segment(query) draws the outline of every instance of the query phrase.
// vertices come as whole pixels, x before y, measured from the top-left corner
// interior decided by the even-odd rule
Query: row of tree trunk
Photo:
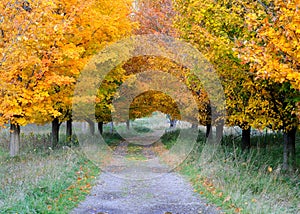
[[[59,129],[61,124],[57,118],[52,121],[52,147],[55,148],[58,146],[59,140]],[[66,121],[66,140],[67,142],[71,142],[72,138],[72,121],[71,119]],[[95,135],[95,124],[91,119],[90,121],[89,119],[85,121],[87,122],[89,127],[89,131],[91,135]],[[103,122],[98,122],[98,130],[101,135],[103,134]]]
[[[297,127],[293,129],[283,133],[283,165],[283,169],[285,170],[289,168],[289,166],[295,167],[296,163],[296,145],[295,147]],[[20,147],[20,126],[15,124],[10,124],[10,156],[14,156],[18,155]],[[241,148],[243,151],[251,149],[251,127],[242,129],[242,133]],[[59,129],[61,124],[56,117],[52,122],[52,147],[55,148],[58,146],[59,140]],[[66,138],[67,142],[71,142],[72,136],[72,120],[68,120],[66,123]],[[216,128],[216,142],[220,142],[222,138],[223,134],[223,125],[217,125]],[[206,124],[206,138],[212,139],[212,128],[211,124]],[[95,134],[95,123],[91,120],[87,120],[89,126],[90,134],[93,135]],[[103,122],[98,122],[98,130],[101,135],[103,134]],[[170,122],[170,126],[172,127],[176,126],[176,121],[175,124]],[[130,124],[127,120],[126,125],[128,129]],[[192,127],[199,127],[195,124],[193,124]],[[112,131],[113,129],[113,123],[112,125]]]
[[[250,127],[246,129],[242,129],[242,136],[241,143],[241,147],[243,151],[245,150],[249,150],[251,146],[251,127]],[[214,141],[219,143],[220,142],[221,142],[223,135],[223,131],[224,127],[223,124],[216,126],[216,133]],[[213,138],[212,130],[212,126],[211,124],[207,124],[206,127],[206,135],[205,135],[207,139],[212,140]]]
[[[222,139],[223,135],[223,131],[224,127],[223,124],[220,124],[216,126],[216,129],[215,142],[220,142]],[[206,126],[206,135],[205,133],[206,138],[212,140],[213,138],[212,129],[212,125],[208,123]]]
[[[296,136],[297,128],[295,128],[289,131],[283,132],[283,164],[282,166],[283,170],[286,170],[290,168],[290,167],[295,168],[296,166]],[[251,127],[247,127],[247,128],[242,129],[242,133],[241,146],[242,151],[246,151],[250,150],[251,146]],[[223,125],[218,125],[220,126],[216,126],[216,142],[220,142],[222,138],[223,132]],[[207,124],[206,127],[206,138],[208,139],[212,139],[212,128],[211,124]]]

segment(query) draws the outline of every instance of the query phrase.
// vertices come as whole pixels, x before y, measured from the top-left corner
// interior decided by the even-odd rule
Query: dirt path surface
[[[103,170],[90,194],[86,198],[78,207],[70,213],[75,214],[83,213],[96,214],[185,214],[214,213],[220,213],[213,206],[207,205],[205,201],[197,194],[193,192],[191,185],[178,173],[172,172],[170,168],[160,162],[156,154],[150,146],[133,146],[123,141],[114,151],[114,157],[110,164],[103,168]]]

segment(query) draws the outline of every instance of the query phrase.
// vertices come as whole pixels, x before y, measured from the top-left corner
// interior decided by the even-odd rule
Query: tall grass
[[[21,151],[19,156],[12,158],[9,157],[8,146],[8,132],[2,131],[0,139],[0,213],[67,213],[77,205],[88,193],[95,177],[99,173],[99,169],[83,155],[79,148],[75,147],[66,147],[53,150],[51,146],[49,134],[43,133],[42,134],[24,133],[21,136]]]
[[[299,156],[297,157],[298,161],[298,170],[291,172],[284,172],[281,170],[282,154],[282,147],[279,143],[281,138],[280,135],[270,134],[267,136],[257,136],[253,138],[254,146],[250,152],[241,152],[238,146],[240,139],[233,136],[225,137],[223,141],[223,145],[217,145],[205,143],[204,134],[200,132],[197,144],[192,152],[185,162],[180,167],[183,173],[189,177],[193,183],[196,191],[204,195],[214,204],[221,207],[227,213],[235,212],[246,213],[300,213],[300,186],[299,163]],[[161,139],[168,149],[176,139],[177,132],[168,133]],[[297,150],[300,150],[299,136],[297,136]],[[264,145],[259,145],[254,142],[268,142]]]

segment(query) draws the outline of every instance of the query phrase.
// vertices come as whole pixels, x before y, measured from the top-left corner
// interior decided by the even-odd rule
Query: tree
[[[118,1],[112,2],[105,0],[92,0],[85,2],[74,0],[76,2],[71,2],[70,0],[66,0],[62,2],[60,0],[60,6],[59,10],[63,12],[66,17],[70,14],[74,14],[73,5],[79,5],[79,10],[73,20],[69,28],[65,35],[65,44],[74,48],[74,51],[65,52],[66,64],[74,67],[74,72],[69,74],[76,79],[87,61],[91,59],[92,56],[108,44],[116,41],[121,38],[130,34],[133,25],[130,21],[128,15],[131,11],[129,6],[132,1]],[[72,116],[67,114],[71,113],[72,101],[72,93],[76,82],[67,88],[60,88],[60,92],[65,94],[58,95],[58,97],[54,97],[53,102],[62,114],[59,118],[60,121],[68,120],[72,118]],[[89,120],[90,127],[94,127],[93,126]],[[62,72],[66,72],[64,68]]]
[[[94,0],[84,1],[70,0],[54,1],[25,3],[5,1],[1,8],[1,34],[0,47],[2,55],[0,61],[2,94],[0,107],[2,124],[9,122],[13,125],[12,129],[17,130],[11,132],[18,135],[19,126],[34,122],[38,123],[53,122],[53,146],[55,147],[58,141],[59,125],[63,121],[71,119],[70,110],[72,103],[72,92],[80,71],[93,54],[110,42],[113,42],[130,33],[132,25],[128,17],[130,10],[128,6],[129,1],[116,1],[112,3],[106,0]],[[17,149],[13,151],[12,155],[17,155]],[[20,139],[17,136],[11,139]]]
[[[134,12],[133,20],[138,23],[138,27],[133,33],[137,35],[150,34],[177,37],[177,31],[173,25],[173,20],[176,14],[174,10],[172,0],[156,0],[152,1],[148,0],[137,1],[136,8]],[[181,65],[178,65],[171,60],[163,57],[143,56],[135,57],[125,63],[123,67],[126,71],[126,76],[135,75],[147,71],[162,71],[174,75],[179,79],[181,83],[187,83],[189,74],[188,70]],[[135,100],[132,106],[132,117],[144,116],[149,114],[158,109],[166,114],[170,114],[173,119],[180,119],[177,108],[176,103],[165,94],[159,92],[154,90],[148,92],[150,93],[146,93]],[[147,107],[140,103],[144,103],[140,100],[145,98],[144,102],[147,102]],[[136,90],[141,90],[144,86],[139,85]],[[172,85],[171,80],[167,85]],[[189,92],[193,93],[192,90]]]
[[[176,14],[174,9],[172,0],[138,0],[136,6],[136,10],[134,11],[134,15],[133,20],[137,22],[139,26],[135,31],[135,34],[139,35],[146,34],[162,34],[170,36],[176,37],[177,33],[173,25],[173,21]]]
[[[61,114],[49,104],[47,100],[50,95],[49,90],[54,82],[60,85],[72,83],[72,78],[62,76],[58,78],[48,73],[48,68],[47,51],[52,51],[55,55],[56,49],[51,44],[53,37],[55,27],[62,19],[58,16],[53,16],[52,8],[53,1],[25,3],[17,1],[4,1],[0,8],[1,14],[1,28],[0,50],[1,54],[0,65],[1,75],[0,79],[1,85],[0,119],[2,125],[9,122],[11,125],[11,156],[17,155],[19,148],[19,141],[20,127],[32,122],[41,123],[46,122],[44,115],[48,113],[55,116]],[[57,33],[54,37],[60,38],[61,34]]]
[[[297,107],[299,100],[298,62],[297,57],[297,30],[299,13],[297,9],[296,1],[271,1],[225,1],[221,0],[215,1],[185,1],[177,0],[176,7],[179,14],[176,24],[184,39],[194,44],[212,62],[219,74],[223,84],[227,98],[226,102],[228,115],[227,124],[238,125],[243,129],[242,148],[250,148],[250,127],[261,128],[270,127],[274,130],[282,130],[286,133],[290,131],[294,135],[298,123],[297,116]],[[294,145],[290,151],[283,154],[294,153]],[[294,137],[286,137],[291,142]]]
[[[162,57],[146,56],[140,57],[135,57],[125,63],[123,67],[126,71],[125,75],[132,76],[138,76],[141,83],[129,84],[129,91],[144,91],[147,87],[150,91],[137,99],[135,101],[132,105],[133,116],[134,115],[146,116],[157,110],[169,115],[172,119],[180,120],[182,118],[178,109],[178,103],[182,106],[186,104],[196,102],[198,109],[194,109],[194,105],[186,106],[186,112],[189,112],[190,117],[184,117],[189,122],[199,124],[199,120],[202,124],[206,119],[207,115],[206,108],[204,100],[207,100],[207,95],[205,92],[201,93],[198,91],[203,88],[198,78],[191,74],[191,71],[183,66],[176,63],[169,59]],[[199,111],[197,121],[195,121],[194,114],[195,111]],[[194,101],[191,101],[189,96],[187,94],[191,95]],[[145,76],[143,78],[143,72],[146,72]],[[177,97],[177,101],[171,100]],[[162,73],[157,73],[156,71],[164,72]],[[187,91],[182,86],[186,86]],[[144,101],[145,105],[141,105]],[[153,85],[153,88],[149,87]],[[143,101],[140,99],[146,99]],[[126,96],[125,92],[124,96]]]
[[[243,60],[250,63],[252,72],[256,73],[256,80],[261,80],[275,82],[268,85],[273,92],[271,98],[275,115],[269,115],[277,120],[277,124],[272,124],[273,130],[283,130],[284,134],[284,159],[283,168],[287,170],[289,163],[289,155],[291,158],[291,165],[295,165],[295,136],[297,128],[299,125],[299,109],[298,107],[300,99],[300,75],[299,71],[300,61],[299,40],[300,30],[299,32],[300,24],[299,20],[300,14],[298,7],[300,6],[298,1],[293,1],[275,0],[263,4],[265,12],[261,17],[249,12],[247,21],[249,29],[255,34],[255,38],[246,43],[241,49]]]
[[[179,31],[182,38],[196,46],[214,66],[222,83],[226,97],[227,118],[218,117],[216,124],[218,131],[218,139],[220,139],[223,131],[220,125],[225,119],[229,125],[239,125],[243,130],[244,134],[251,134],[247,131],[252,124],[251,113],[252,106],[249,100],[256,94],[255,84],[251,80],[252,77],[248,74],[247,67],[241,64],[236,52],[232,49],[235,47],[235,39],[243,36],[244,30],[244,22],[241,14],[242,8],[233,2],[223,1],[214,1],[210,0],[198,1],[194,0],[190,1],[183,1],[177,0],[175,5],[178,15],[176,19],[175,24]],[[246,140],[250,138],[243,138],[242,144],[242,148],[250,147],[250,141]],[[211,119],[208,118],[206,123],[207,127],[207,137],[211,127]],[[213,107],[206,100],[206,111],[208,114]]]

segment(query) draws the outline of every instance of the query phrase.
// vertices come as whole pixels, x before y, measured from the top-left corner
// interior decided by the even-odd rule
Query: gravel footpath
[[[160,162],[153,152],[147,146],[142,149],[141,153],[147,158],[142,160],[137,160],[126,158],[127,150],[127,143],[123,142],[115,151],[116,155],[110,165],[104,168],[91,192],[79,206],[70,213],[75,214],[83,213],[96,214],[184,214],[213,213],[220,213],[213,206],[206,204],[205,200],[200,198],[199,194],[194,193],[192,186],[180,175],[174,172],[170,172],[169,168]]]

